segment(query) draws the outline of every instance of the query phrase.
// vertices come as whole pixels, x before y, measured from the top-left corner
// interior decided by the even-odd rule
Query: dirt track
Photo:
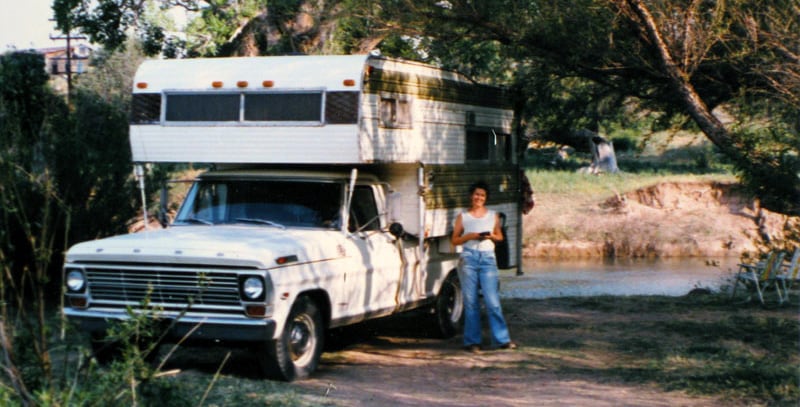
[[[323,355],[322,365],[312,378],[292,385],[300,393],[321,397],[332,405],[359,406],[403,405],[408,406],[546,406],[550,405],[593,406],[703,406],[726,404],[713,398],[692,397],[680,392],[668,392],[661,390],[654,384],[643,385],[626,382],[605,371],[624,363],[608,341],[613,340],[607,331],[594,329],[594,325],[612,323],[619,315],[589,311],[560,310],[558,301],[514,300],[506,303],[506,313],[513,339],[521,345],[517,350],[487,351],[476,355],[461,350],[460,337],[446,340],[426,338],[417,331],[414,320],[391,320],[347,330],[338,350],[330,350]],[[655,318],[651,315],[640,315],[644,319]],[[574,337],[565,336],[570,331]]]

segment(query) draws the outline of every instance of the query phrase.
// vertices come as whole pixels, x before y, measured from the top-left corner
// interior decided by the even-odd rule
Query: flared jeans
[[[491,334],[491,343],[493,347],[510,343],[510,336],[500,303],[499,292],[499,274],[494,252],[486,251],[479,251],[465,248],[462,252],[459,273],[465,310],[464,331],[463,340],[464,346],[480,345],[482,341],[481,312],[479,293],[480,288],[486,310]]]

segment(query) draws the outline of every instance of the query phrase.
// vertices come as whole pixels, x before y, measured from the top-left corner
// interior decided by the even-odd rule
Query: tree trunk
[[[764,179],[774,180],[776,185],[760,184],[762,200],[770,210],[790,215],[800,215],[800,178],[795,174],[787,174],[782,170],[781,163],[772,155],[751,151],[741,140],[737,140],[711,112],[690,82],[690,77],[685,68],[677,64],[662,36],[654,17],[642,0],[614,0],[623,12],[631,14],[631,21],[646,35],[645,42],[653,45],[655,51],[658,55],[661,70],[666,76],[671,86],[681,97],[685,109],[709,140],[722,150],[725,154],[739,162],[740,168],[745,168],[746,173],[771,174]]]
[[[640,0],[623,0],[638,19],[632,19],[647,35],[647,39],[653,43],[658,54],[662,69],[673,87],[681,97],[687,111],[710,141],[722,150],[727,151],[731,149],[733,142],[731,135],[725,127],[711,112],[696,91],[690,81],[687,72],[678,65],[671,54],[669,49],[662,37],[656,22],[646,5]]]

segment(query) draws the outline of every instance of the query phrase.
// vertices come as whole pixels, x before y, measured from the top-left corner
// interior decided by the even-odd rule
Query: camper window
[[[240,94],[168,94],[166,97],[166,121],[187,122],[232,121],[239,121],[240,111]]]
[[[465,152],[467,161],[480,161],[496,163],[511,162],[511,148],[509,134],[498,133],[490,129],[471,129],[466,132]]]
[[[411,107],[411,98],[405,95],[381,95],[380,108],[381,127],[392,128],[412,128]]]
[[[321,121],[322,109],[322,92],[314,92],[312,93],[267,93],[245,94],[244,107],[244,120],[249,121]]]
[[[359,92],[346,91],[348,92],[327,92],[325,96],[325,122],[328,124],[355,124],[358,120],[358,114]]]
[[[132,95],[131,106],[131,111],[130,122],[135,124],[156,123],[160,122],[161,108],[161,93],[136,93]]]

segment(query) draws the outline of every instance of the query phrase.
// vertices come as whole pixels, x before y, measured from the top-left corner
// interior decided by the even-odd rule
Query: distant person
[[[479,287],[482,291],[483,299],[487,310],[491,336],[491,348],[516,349],[517,345],[510,340],[508,328],[502,312],[499,295],[499,274],[494,250],[495,242],[503,241],[504,239],[498,214],[484,205],[489,197],[489,186],[480,182],[469,187],[471,205],[469,209],[456,217],[451,241],[454,246],[463,245],[460,262],[459,273],[465,310],[465,319],[463,341],[464,349],[471,352],[480,352],[482,343],[480,306],[479,301]]]

